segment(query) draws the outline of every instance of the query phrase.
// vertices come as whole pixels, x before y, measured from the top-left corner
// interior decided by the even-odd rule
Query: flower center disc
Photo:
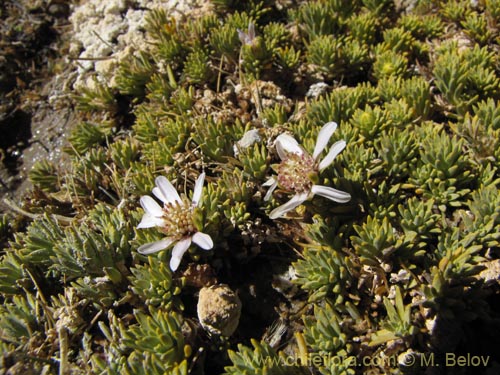
[[[193,212],[191,204],[188,202],[167,203],[163,208],[164,213],[163,218],[166,224],[162,229],[162,232],[168,236],[178,240],[194,233],[195,229],[192,216]]]
[[[278,177],[278,183],[283,189],[300,193],[305,192],[310,190],[312,186],[312,177],[317,174],[314,158],[304,153],[300,155],[291,152],[280,164],[277,169]]]

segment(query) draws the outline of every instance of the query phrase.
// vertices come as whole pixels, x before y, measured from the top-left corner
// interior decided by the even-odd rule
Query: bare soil
[[[39,0],[4,0],[0,5],[0,158],[0,202],[6,197],[18,200],[29,187],[28,174],[35,162],[47,158],[62,168],[66,162],[61,149],[66,145],[66,139],[72,126],[76,120],[75,114],[68,96],[68,87],[72,77],[72,68],[65,58],[67,47],[66,40],[70,30],[68,19],[70,9],[67,1]],[[4,205],[0,210],[5,210]]]

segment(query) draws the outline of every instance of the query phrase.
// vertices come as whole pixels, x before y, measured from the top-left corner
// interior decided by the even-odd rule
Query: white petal
[[[168,203],[181,202],[181,201],[180,197],[176,190],[167,178],[163,176],[160,176],[156,178],[155,182],[161,193],[165,199],[165,203]]]
[[[187,250],[191,244],[191,237],[187,237],[179,241],[174,247],[172,251],[172,254],[170,262],[170,267],[172,271],[176,271],[179,265],[184,254]]]
[[[165,249],[171,245],[174,241],[173,239],[169,238],[165,238],[165,239],[151,243],[145,244],[140,246],[137,251],[142,254],[145,255],[157,252],[161,250]]]
[[[166,198],[158,187],[154,187],[152,190],[153,195],[154,195],[164,203],[166,203],[168,202],[167,197]]]
[[[163,210],[160,206],[154,199],[149,196],[142,196],[140,199],[140,203],[146,213],[152,216],[157,217],[161,217],[163,214]]]
[[[137,227],[138,229],[149,228],[159,226],[163,226],[165,223],[163,218],[156,217],[147,213],[145,214],[144,214],[140,223],[139,223]]]
[[[271,186],[276,183],[276,179],[273,177],[275,176],[271,177],[264,183],[261,185],[266,187],[268,186]]]
[[[321,129],[319,133],[313,154],[313,158],[316,160],[321,153],[325,148],[329,141],[331,137],[335,131],[337,127],[337,123],[333,122],[327,122]]]
[[[239,29],[237,29],[238,37],[240,41],[242,44],[246,44],[247,36],[247,34],[243,31]]]
[[[213,241],[210,235],[201,232],[197,232],[192,236],[192,241],[200,247],[205,250],[209,250],[213,248]]]
[[[250,22],[248,26],[248,30],[247,37],[249,42],[252,43],[255,38],[255,26],[253,22]]]
[[[350,194],[330,187],[318,185],[313,185],[311,191],[315,194],[322,196],[336,202],[341,203],[346,203],[351,200],[351,196]]]
[[[193,194],[192,203],[195,206],[197,206],[201,197],[205,177],[205,173],[203,171],[203,173],[199,175],[198,179],[196,181]]]
[[[264,186],[270,186],[270,187],[266,194],[264,198],[264,201],[268,201],[271,198],[272,194],[278,185],[278,182],[273,178],[271,178],[262,185]]]
[[[346,147],[346,143],[344,140],[340,140],[333,144],[329,151],[327,155],[320,163],[318,168],[321,171],[331,165],[334,160],[339,153]]]
[[[293,153],[301,155],[303,154],[303,151],[296,140],[291,136],[287,134],[280,134],[276,139],[276,150],[280,158],[283,160],[287,157],[287,153]]]
[[[300,193],[302,194],[297,194],[292,197],[288,202],[278,207],[271,212],[269,216],[272,219],[276,219],[283,216],[286,213],[292,210],[297,207],[301,204],[308,198],[309,194],[310,193]]]

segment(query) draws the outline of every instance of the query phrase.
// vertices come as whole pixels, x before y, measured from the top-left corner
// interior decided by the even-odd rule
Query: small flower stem
[[[4,198],[3,202],[10,208],[14,211],[22,215],[30,218],[34,220],[43,217],[43,215],[41,214],[34,214],[22,209],[15,203],[11,200],[7,198]],[[75,219],[73,218],[68,217],[60,215],[55,214],[51,216],[56,219],[56,221],[68,224],[72,223]]]

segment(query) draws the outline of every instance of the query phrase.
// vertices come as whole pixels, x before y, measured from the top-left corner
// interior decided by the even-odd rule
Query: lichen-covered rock
[[[209,10],[210,6],[209,2],[194,0],[175,1],[171,0],[157,0],[151,1],[135,0],[131,1],[121,0],[104,1],[96,0],[89,0],[75,6],[69,19],[73,29],[69,53],[78,61],[76,65],[78,73],[75,83],[77,89],[87,87],[90,83],[89,78],[96,73],[100,81],[106,81],[112,86],[116,85],[115,78],[116,70],[123,59],[140,51],[150,50],[151,42],[145,31],[148,12],[154,9],[163,9],[169,12],[170,16],[179,18],[195,11],[205,12]]]

